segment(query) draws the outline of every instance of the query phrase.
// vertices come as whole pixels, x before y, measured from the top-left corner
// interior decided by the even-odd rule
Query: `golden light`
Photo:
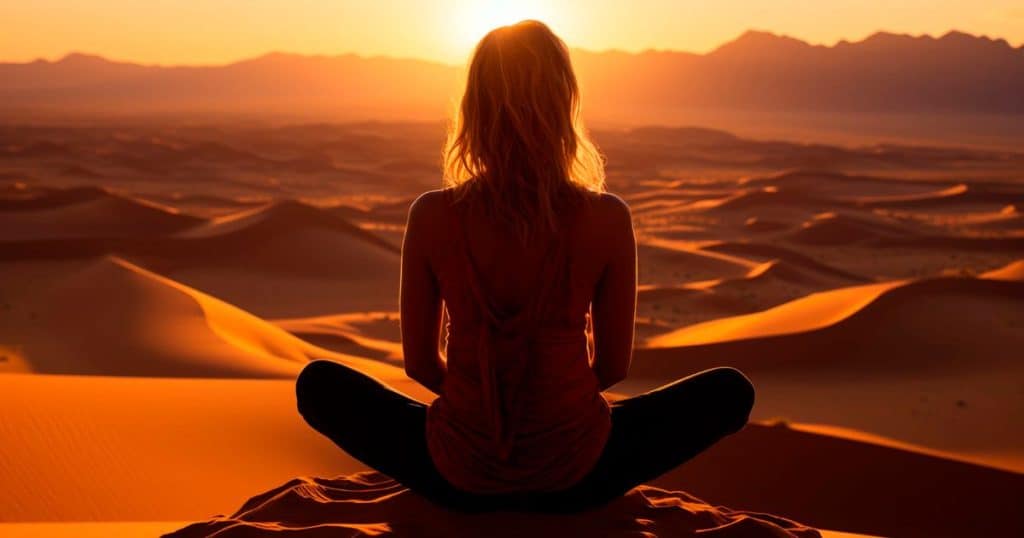
[[[458,11],[456,18],[457,29],[460,46],[468,50],[474,46],[476,42],[494,28],[515,23],[525,19],[535,19],[551,24],[551,19],[555,13],[549,2],[524,0],[508,1],[491,0],[471,2]]]

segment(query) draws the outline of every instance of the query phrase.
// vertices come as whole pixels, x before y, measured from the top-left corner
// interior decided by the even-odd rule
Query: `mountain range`
[[[692,108],[805,113],[957,114],[1024,115],[1024,47],[1012,47],[1007,41],[953,31],[939,37],[877,33],[861,41],[822,46],[766,32],[750,31],[706,54],[669,51],[619,52],[572,51],[590,116],[625,115],[632,109],[673,110]],[[0,117],[27,119],[39,117],[117,117],[148,116],[205,117],[210,114],[331,119],[436,119],[447,115],[459,90],[461,68],[423,60],[349,55],[321,56],[275,53],[222,66],[151,66],[112,61],[98,56],[74,53],[56,61],[37,60],[29,63],[0,63]]]

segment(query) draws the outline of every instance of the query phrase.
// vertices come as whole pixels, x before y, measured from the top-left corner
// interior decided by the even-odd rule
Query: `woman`
[[[601,392],[625,378],[631,358],[636,296],[636,248],[629,207],[620,199],[604,192],[603,161],[582,127],[578,89],[566,45],[541,22],[526,21],[492,31],[478,44],[469,69],[467,86],[445,150],[446,189],[423,194],[411,206],[402,252],[401,311],[403,348],[407,375],[439,395],[429,406],[417,402],[348,367],[323,360],[308,365],[297,382],[298,408],[309,424],[357,459],[439,504],[465,511],[499,510],[577,511],[603,504],[670,470],[746,424],[753,402],[753,387],[741,373],[728,367],[705,371],[638,396],[609,404]],[[445,359],[437,350],[444,311],[448,317]],[[592,347],[587,341],[587,316],[592,320]]]

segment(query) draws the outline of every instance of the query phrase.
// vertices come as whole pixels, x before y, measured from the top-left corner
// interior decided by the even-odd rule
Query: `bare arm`
[[[405,370],[408,376],[439,395],[447,368],[439,351],[439,340],[443,307],[438,283],[429,263],[425,241],[427,229],[437,220],[430,218],[432,200],[427,199],[429,193],[415,200],[410,209],[402,247],[401,266],[400,307],[401,331]]]
[[[601,390],[606,390],[626,377],[631,360],[633,343],[636,308],[637,280],[637,263],[636,244],[629,207],[621,200],[612,196],[609,209],[611,231],[607,240],[610,256],[606,267],[598,282],[592,306],[595,354],[593,367],[599,381]]]

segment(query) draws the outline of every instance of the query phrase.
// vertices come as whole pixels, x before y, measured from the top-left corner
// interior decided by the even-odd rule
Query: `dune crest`
[[[817,293],[756,314],[719,319],[678,329],[649,340],[649,347],[690,346],[733,340],[756,338],[805,332],[834,325],[861,310],[887,291],[900,286],[903,282],[888,282],[888,283],[864,285]]]
[[[246,311],[207,294],[111,255],[61,273],[41,295],[38,303],[18,306],[39,311],[37,318],[24,321],[12,317],[9,331],[17,336],[19,360],[0,363],[3,371],[31,371],[41,373],[88,375],[194,377],[293,378],[308,360],[331,359],[358,368],[415,396],[429,399],[429,393],[407,378],[401,370],[374,360],[321,349]],[[58,341],[52,338],[53,333],[62,335]]]
[[[400,339],[400,332],[397,313],[385,312],[381,313],[363,313],[288,319],[274,319],[269,322],[319,347],[357,356],[383,360],[401,364],[403,355]],[[379,329],[366,333],[363,329],[375,325],[383,325],[387,327],[383,330]]]
[[[158,248],[147,248],[144,244],[128,250],[153,260],[154,265],[172,268],[209,268],[308,278],[328,278],[338,281],[380,281],[392,283],[397,280],[398,247],[326,209],[291,200],[287,200],[209,220],[205,223],[179,233]]]
[[[312,347],[282,330],[220,300],[151,272],[118,257],[104,257],[54,283],[45,300],[39,335],[26,343],[26,353],[35,372],[98,375],[161,375],[191,377],[293,377],[309,358]],[[56,346],[43,340],[46,333],[62,335],[62,345]]]
[[[213,518],[165,535],[170,538],[243,535],[250,536],[393,536],[416,537],[465,536],[511,537],[620,536],[681,537],[686,536],[800,538],[821,537],[818,531],[781,517],[712,506],[686,493],[642,485],[624,497],[596,510],[570,515],[525,514],[504,512],[472,515],[451,513],[427,501],[380,473],[364,472],[332,479],[299,478],[252,498],[231,516]]]
[[[1005,266],[982,274],[981,277],[989,279],[1011,281],[1024,281],[1024,259],[1012,262]]]
[[[945,277],[902,281],[895,281],[842,288],[813,294],[755,314],[718,319],[677,329],[649,340],[649,347],[666,347],[693,346],[804,333],[835,326],[856,316],[871,317],[901,305],[916,304],[921,297],[934,293],[972,294],[980,297],[1004,294],[1007,298],[1020,296],[1024,291],[1017,283],[1002,283],[997,280],[1017,280],[1021,261],[1001,269],[985,274],[983,279]]]
[[[0,240],[15,241],[50,239],[87,238],[91,239],[165,236],[199,224],[201,219],[140,198],[124,196],[99,187],[77,187],[64,189],[47,189],[30,196],[0,199]]]
[[[844,213],[827,212],[816,215],[810,220],[804,222],[799,229],[789,235],[789,239],[796,243],[815,245],[836,245],[871,242],[889,238],[901,238],[911,237],[913,233],[900,227],[895,223],[886,221],[876,216],[856,216]]]
[[[265,233],[280,233],[284,231],[290,231],[307,226],[323,227],[352,234],[387,250],[396,251],[394,246],[361,229],[330,210],[316,207],[294,200],[271,202],[263,206],[216,218],[203,225],[182,232],[177,236],[195,238]]]
[[[838,202],[808,192],[791,189],[780,189],[775,186],[767,186],[760,189],[741,191],[721,199],[706,200],[692,204],[689,208],[711,211],[740,211],[763,210],[776,210],[791,211],[795,209],[821,207]]]

